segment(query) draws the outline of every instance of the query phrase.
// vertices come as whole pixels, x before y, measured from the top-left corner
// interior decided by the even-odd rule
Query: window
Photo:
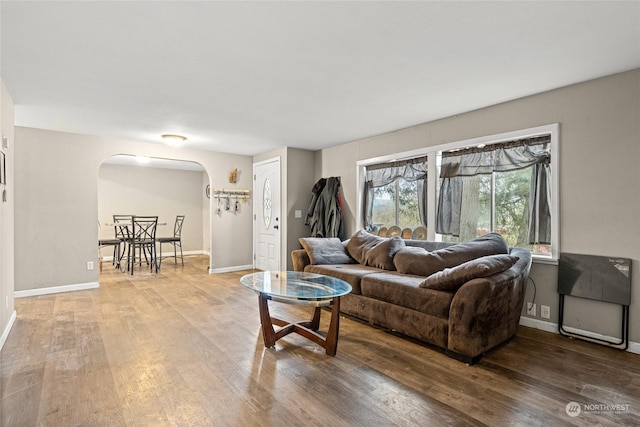
[[[418,217],[428,240],[458,242],[492,231],[500,232],[511,245],[530,249],[538,262],[556,263],[559,253],[559,186],[558,163],[560,125],[556,123],[421,148],[412,151],[362,160],[357,163],[361,193],[358,222],[369,231],[376,232],[374,224],[390,224],[393,219],[402,226],[413,227],[403,212],[416,212],[413,203],[402,198],[404,186],[416,184]],[[476,159],[484,157],[488,159],[503,158],[512,159],[505,162],[466,162],[473,159],[473,150],[478,153]],[[398,157],[415,164],[407,180]],[[524,144],[533,146],[523,157],[508,151]],[[459,168],[456,156],[466,156],[461,175],[452,169]],[[394,179],[379,179],[378,174]],[[386,168],[384,173],[373,171]]]
[[[426,211],[425,207],[426,201],[426,156],[399,161],[392,161],[386,163],[366,166],[365,170],[364,213],[366,225],[366,229],[370,231],[377,230],[383,227],[398,226],[402,228],[414,228],[426,224]]]
[[[498,143],[459,150],[442,151],[441,174],[436,230],[444,241],[452,242],[465,241],[490,232],[498,232],[505,238],[510,246],[524,247],[539,255],[551,255],[551,211],[550,207],[551,157],[550,136],[537,137]]]
[[[391,183],[374,189],[374,193],[372,217],[372,222],[377,229],[383,226],[399,225],[402,228],[414,228],[422,225],[420,218],[418,203],[418,185],[417,181],[408,181],[402,178],[398,178]]]

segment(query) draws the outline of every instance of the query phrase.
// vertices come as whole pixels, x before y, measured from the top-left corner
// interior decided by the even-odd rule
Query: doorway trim
[[[278,244],[278,249],[277,253],[278,259],[278,270],[282,269],[282,233],[286,226],[284,219],[283,199],[282,162],[281,156],[277,156],[265,160],[253,163],[253,206],[254,210],[253,215],[253,268],[256,269],[256,260],[258,235],[256,223],[257,223],[257,213],[259,209],[261,209],[262,200],[258,200],[258,187],[256,169],[257,167],[271,163],[277,162],[278,164],[277,172],[279,184],[277,189],[279,193],[279,207],[281,220],[279,230],[277,234]]]

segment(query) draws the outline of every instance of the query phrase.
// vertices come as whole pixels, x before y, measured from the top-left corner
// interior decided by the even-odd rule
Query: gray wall
[[[182,241],[183,251],[202,253],[203,249],[203,197],[204,193],[203,178],[207,174],[200,172],[172,169],[104,164],[99,169],[98,190],[98,219],[101,224],[112,223],[114,214],[158,215],[160,223],[166,223],[165,227],[160,225],[157,230],[157,236],[172,236],[176,215],[186,215],[182,231]],[[100,228],[100,238],[114,238],[114,227],[104,227]],[[111,256],[114,250],[106,248],[102,250],[103,256]],[[172,250],[172,246],[163,244],[163,251]],[[211,219],[207,217],[207,222]]]
[[[103,161],[116,154],[125,154],[194,161],[204,166],[212,187],[228,187],[228,173],[236,167],[241,171],[237,188],[251,188],[252,157],[171,147],[164,145],[16,127],[15,142],[15,226],[17,237],[15,247],[15,291],[36,290],[51,287],[89,284],[98,282],[98,270],[86,271],[86,261],[98,261],[97,237],[98,203],[98,172]],[[210,233],[212,269],[234,269],[251,265],[252,231],[251,211],[246,210],[237,215],[212,216]]]
[[[314,174],[314,166],[315,152],[292,148],[288,148],[287,167],[287,187],[286,214],[288,222],[287,233],[287,269],[293,270],[293,263],[290,254],[292,250],[301,248],[298,238],[309,236],[310,231],[309,227],[305,224],[306,215],[311,199],[311,190],[316,181]],[[301,218],[295,218],[295,210],[299,210],[303,213]]]
[[[14,138],[14,109],[13,102],[4,85],[0,80],[0,135],[8,139],[8,145],[7,149],[0,148],[5,154],[7,186],[0,185],[0,348],[2,347],[10,329],[10,325],[15,314],[14,307],[14,204],[15,197],[14,160],[15,147]],[[6,201],[2,201],[1,194],[6,190],[7,197]]]
[[[356,210],[359,191],[356,187],[356,161],[478,137],[560,122],[560,251],[632,258],[632,294],[630,339],[640,342],[640,317],[632,315],[640,308],[640,246],[637,241],[640,234],[640,193],[637,188],[640,180],[640,69],[624,73],[551,91],[475,111],[323,150],[316,160],[322,176],[341,176],[345,198],[345,209],[347,217],[347,236],[357,231]],[[606,335],[619,335],[620,310],[618,306],[573,299],[568,302],[565,320],[568,325]],[[551,323],[558,322],[557,269],[555,265],[534,264],[531,275],[537,285],[536,303],[551,306]],[[527,298],[531,299],[532,290],[530,286]]]

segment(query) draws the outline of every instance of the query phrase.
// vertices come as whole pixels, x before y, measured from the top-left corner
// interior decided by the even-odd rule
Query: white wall
[[[98,261],[97,239],[98,201],[98,173],[102,162],[113,155],[124,154],[192,161],[202,164],[210,178],[211,187],[223,187],[228,181],[228,173],[235,168],[241,170],[238,187],[251,188],[252,157],[191,149],[141,142],[16,127],[15,180],[16,189],[15,214],[16,243],[15,248],[15,290],[44,292],[48,288],[64,286],[89,286],[98,282],[98,270],[86,271],[86,261]],[[235,269],[252,265],[252,224],[250,209],[237,214],[211,218],[211,264],[213,269]]]
[[[640,234],[640,166],[640,69],[555,90],[475,111],[323,150],[317,158],[321,176],[342,176],[348,236],[357,230],[356,211],[358,204],[356,182],[356,161],[478,137],[560,122],[560,251],[631,258],[633,263],[630,340],[640,343],[640,317],[632,315],[640,309],[640,246],[637,241]],[[611,336],[620,334],[620,306],[573,299],[568,304],[564,322],[570,326]],[[558,322],[557,266],[534,264],[531,276],[537,284],[536,303],[551,306],[551,323]],[[529,286],[527,298],[531,298],[532,290]]]
[[[172,236],[176,215],[185,215],[182,233],[182,241],[183,251],[203,253],[203,197],[204,191],[203,180],[208,178],[204,172],[136,166],[104,164],[99,169],[98,190],[98,219],[101,224],[112,223],[114,214],[158,215],[160,223],[167,223],[158,227],[157,236]],[[114,238],[114,227],[100,227],[100,238]],[[113,252],[112,248],[103,248],[102,256],[111,256]],[[172,250],[172,246],[163,244],[163,250]],[[208,216],[205,221],[210,222]]]
[[[0,83],[0,135],[7,138],[8,148],[3,148],[0,141],[0,149],[5,155],[7,186],[0,185],[0,350],[7,337],[15,317],[14,302],[14,202],[15,198],[14,159],[15,146],[14,139],[14,108],[12,99],[1,80]],[[6,201],[2,201],[2,191],[6,191]]]

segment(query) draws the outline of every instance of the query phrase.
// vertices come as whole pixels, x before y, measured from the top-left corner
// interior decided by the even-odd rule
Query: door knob
[[[274,229],[279,229],[279,226],[278,225],[274,225]]]

